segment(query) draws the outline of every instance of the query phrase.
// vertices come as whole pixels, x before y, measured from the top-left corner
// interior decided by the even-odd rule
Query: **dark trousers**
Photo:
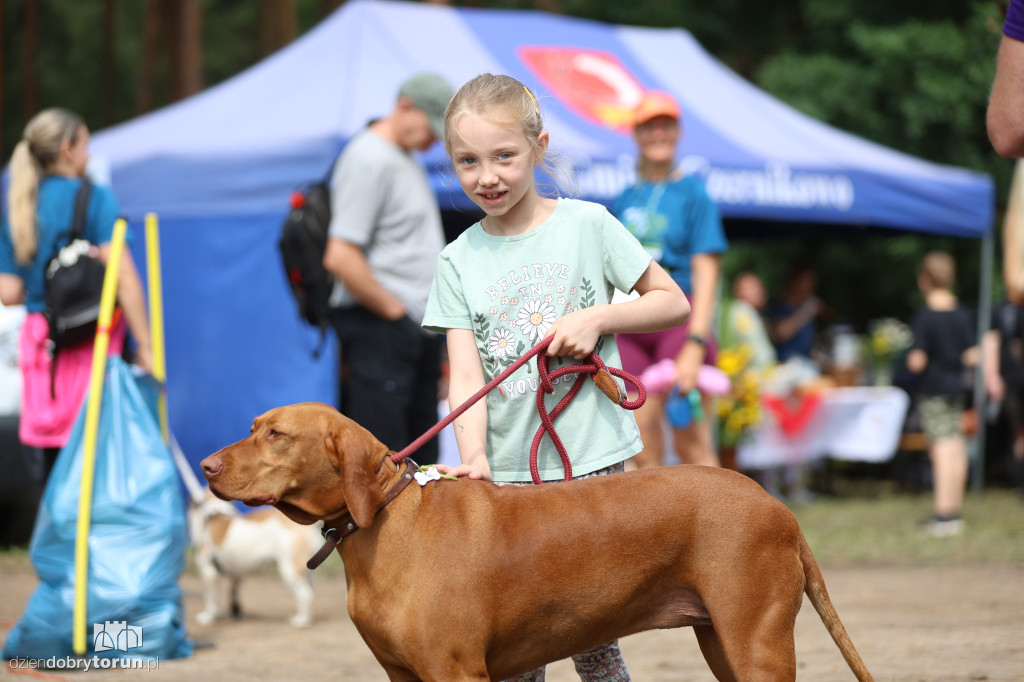
[[[438,389],[440,370],[442,337],[427,333],[407,316],[395,322],[383,319],[360,307],[332,310],[332,320],[340,341],[342,369],[341,396],[341,412],[368,430],[391,450],[399,451],[438,422]],[[436,436],[410,455],[419,464],[437,463],[438,446]]]

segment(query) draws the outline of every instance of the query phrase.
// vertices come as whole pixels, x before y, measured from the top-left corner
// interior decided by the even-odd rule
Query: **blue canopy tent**
[[[726,219],[901,229],[967,237],[987,236],[993,219],[993,184],[987,175],[922,161],[823,125],[764,94],[717,62],[684,30],[617,26],[535,12],[484,10],[365,0],[352,0],[294,43],[236,77],[186,100],[94,135],[93,151],[110,165],[113,186],[133,226],[139,229],[146,211],[160,214],[168,355],[169,409],[173,429],[192,463],[245,434],[253,417],[276,405],[311,400],[337,403],[337,360],[332,341],[318,358],[319,333],[300,324],[279,260],[276,243],[292,189],[325,173],[338,147],[369,120],[390,111],[399,83],[418,70],[438,71],[456,86],[482,72],[510,73],[537,91],[554,147],[577,167],[582,198],[608,203],[633,178],[634,146],[627,127],[628,115],[644,88],[668,89],[682,102],[686,132],[679,161],[688,171],[701,174]],[[441,145],[421,157],[431,170],[442,209],[461,210],[470,207],[449,170]]]

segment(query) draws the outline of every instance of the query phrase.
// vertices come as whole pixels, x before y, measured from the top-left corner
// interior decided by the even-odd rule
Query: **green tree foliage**
[[[1004,9],[994,2],[909,4],[905,3],[839,2],[832,0],[808,0],[802,4],[805,26],[810,35],[764,59],[753,79],[768,92],[814,118],[900,151],[936,162],[967,167],[991,174],[996,181],[998,202],[1008,188],[1013,165],[995,155],[985,133],[985,112]],[[977,301],[980,245],[976,241],[904,235],[887,237],[853,238],[837,241],[777,240],[768,244],[737,244],[727,263],[727,274],[739,267],[782,269],[780,264],[799,259],[815,263],[830,304],[860,328],[871,318],[890,315],[905,319],[920,302],[915,285],[916,266],[926,252],[935,248],[952,253],[958,261],[959,294],[968,305]],[[781,273],[765,273],[779,291]]]
[[[983,121],[1006,2],[993,0],[721,0],[715,3],[686,0],[623,1],[617,0],[456,0],[455,4],[522,9],[545,9],[606,22],[686,29],[723,63],[781,100],[823,122],[888,147],[935,162],[967,167],[992,174],[996,181],[998,202],[1006,195],[1013,164],[996,156],[987,140]],[[976,301],[979,245],[974,241],[903,235],[833,238],[841,230],[809,228],[800,238],[775,237],[755,240],[741,238],[729,225],[734,247],[725,261],[727,279],[741,268],[758,271],[776,293],[791,262],[809,261],[818,265],[821,291],[832,306],[858,325],[880,314],[905,317],[918,301],[914,284],[915,266],[925,251],[939,247],[957,256],[961,296],[968,301]],[[58,105],[78,111],[97,129],[136,116],[146,4],[143,0],[115,0],[115,62],[110,72],[104,68],[105,0],[35,0],[39,18],[35,64],[39,108]],[[203,0],[203,80],[208,88],[258,61],[258,2]],[[30,112],[24,112],[24,14],[29,0],[7,0],[0,5],[3,22],[3,90],[2,151],[6,160]],[[333,3],[322,0],[296,0],[300,34],[317,23]],[[155,64],[153,106],[170,103],[165,45]]]
[[[994,154],[984,128],[985,112],[1006,3],[986,0],[722,0],[713,4],[691,0],[622,3],[616,0],[563,0],[558,4],[567,13],[615,23],[684,28],[726,65],[782,101],[820,121],[885,146],[938,163],[967,167],[993,175],[998,203],[1002,204],[1008,187],[1013,164]],[[978,299],[980,245],[977,241],[880,231],[871,233],[827,227],[803,227],[798,237],[786,235],[790,226],[765,226],[764,230],[740,231],[727,224],[732,247],[723,264],[727,284],[739,270],[754,270],[764,278],[770,292],[780,293],[787,270],[796,262],[813,263],[819,275],[819,290],[839,317],[863,329],[869,319],[889,315],[906,319],[920,302],[915,283],[916,265],[927,251],[937,249],[952,253],[958,262],[958,293],[969,306]],[[503,1],[503,7],[533,7],[532,1]]]
[[[915,17],[896,23],[875,24],[835,10],[845,4],[816,0],[806,3],[814,32],[833,37],[833,42],[801,48],[786,46],[764,61],[755,73],[755,81],[770,93],[815,118],[900,151],[937,162],[968,167],[993,174],[1003,191],[1008,187],[1010,164],[995,155],[987,138],[984,123],[988,94],[994,73],[994,58],[1001,32],[1001,9],[993,2],[964,3],[971,10],[967,17],[948,17],[926,20]]]
[[[145,0],[114,0],[114,62],[112,70],[106,71],[103,57],[107,40],[105,0],[33,0],[38,14],[34,70],[38,95],[36,110],[54,106],[66,107],[82,115],[92,129],[99,129],[130,119],[139,113],[137,104],[144,48]],[[232,76],[259,61],[257,34],[258,2],[228,0],[203,0],[203,81],[208,88]],[[0,2],[3,30],[3,83],[2,153],[5,164],[27,120],[34,112],[25,111],[24,92],[26,24],[26,11],[30,0],[7,0]],[[154,66],[153,109],[171,103],[167,41],[159,41]],[[296,0],[296,11],[300,33],[316,25],[330,5],[322,0]]]

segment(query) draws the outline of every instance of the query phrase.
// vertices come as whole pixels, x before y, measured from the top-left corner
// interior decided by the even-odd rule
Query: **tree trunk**
[[[168,30],[168,46],[170,66],[170,96],[172,101],[177,101],[202,90],[202,51],[201,47],[202,13],[201,0],[176,0],[175,2],[165,3],[165,25]]]
[[[260,58],[266,57],[292,41],[297,35],[297,21],[295,0],[260,0],[258,11],[257,27],[258,53]]]
[[[319,0],[319,18],[322,19],[332,13],[344,3],[344,0]]]
[[[38,5],[37,0],[26,0],[24,7],[24,20],[22,62],[22,91],[23,117],[26,122],[34,116],[38,107],[38,96],[36,72],[37,33],[38,19]]]
[[[203,90],[202,43],[202,0],[181,0],[177,3],[180,13],[177,36],[179,65],[177,69],[178,75],[175,88],[175,99],[182,99]]]
[[[0,154],[3,154],[3,158],[7,159],[6,149],[3,144],[4,119],[3,115],[4,109],[4,77],[6,64],[4,58],[5,50],[4,13],[3,0],[0,0]]]
[[[161,20],[162,0],[147,0],[144,21],[142,53],[138,77],[136,108],[136,114],[143,114],[153,110],[154,98],[155,72],[156,58],[161,35]]]
[[[544,11],[557,14],[563,14],[564,11],[559,0],[537,0],[538,7]]]
[[[117,0],[105,0],[104,11],[104,30],[103,59],[101,71],[103,101],[101,126],[105,127],[113,124],[116,119],[116,102],[118,91],[118,79],[116,55],[117,33]]]

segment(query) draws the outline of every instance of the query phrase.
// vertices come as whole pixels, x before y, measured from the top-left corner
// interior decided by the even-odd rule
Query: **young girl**
[[[604,207],[588,202],[541,197],[534,183],[534,168],[544,162],[549,142],[534,94],[512,77],[484,74],[466,83],[453,97],[445,113],[446,147],[463,190],[485,213],[484,219],[467,230],[440,254],[423,326],[447,334],[450,368],[449,402],[454,409],[548,335],[553,337],[546,354],[559,357],[552,364],[571,364],[596,350],[607,365],[620,367],[614,333],[661,330],[684,322],[690,308],[678,285]],[[529,452],[539,421],[536,411],[537,373],[531,361],[453,423],[462,465],[442,468],[445,473],[498,482],[523,484],[530,481]],[[624,461],[643,448],[633,414],[613,403],[591,382],[587,383],[555,423],[577,478],[621,472]],[[583,680],[629,680],[617,643],[572,657]],[[538,454],[538,468],[543,481],[560,481],[564,475],[560,458],[549,439],[543,439]],[[632,302],[609,304],[615,288],[641,294]],[[553,405],[571,388],[572,380],[558,383],[547,404]],[[543,680],[543,668],[517,679]]]
[[[48,347],[48,325],[44,316],[47,263],[65,243],[72,222],[73,208],[89,157],[89,131],[81,118],[67,110],[53,108],[40,112],[29,121],[11,156],[8,213],[0,230],[0,301],[5,305],[25,304],[27,315],[19,336],[19,362],[23,380],[19,434],[22,444],[42,451],[44,481],[61,447],[65,446],[87,392],[93,351],[91,341],[59,351],[51,392],[51,357]],[[137,346],[137,362],[146,369],[151,368],[149,330],[142,286],[128,248],[124,250],[119,274],[118,301]],[[121,211],[111,189],[97,184],[91,191],[83,229],[85,238],[98,247],[96,257],[104,263],[108,259],[114,224]],[[111,333],[110,354],[120,354],[124,338],[123,324]]]

